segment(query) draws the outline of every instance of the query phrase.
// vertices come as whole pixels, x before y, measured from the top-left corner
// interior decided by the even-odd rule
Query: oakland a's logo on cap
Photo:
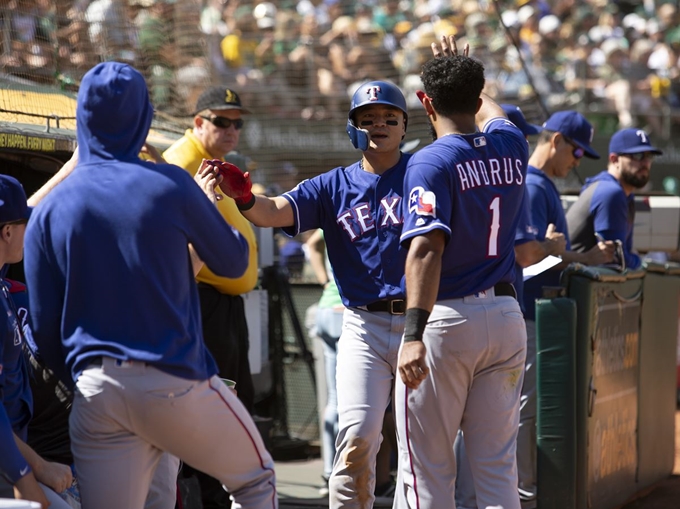
[[[231,90],[230,89],[226,89],[225,93],[226,93],[225,99],[225,103],[229,104],[232,103],[236,102],[236,98],[235,93]]]

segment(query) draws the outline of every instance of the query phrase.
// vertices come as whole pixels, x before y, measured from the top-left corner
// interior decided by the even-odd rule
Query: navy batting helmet
[[[381,104],[393,106],[401,110],[404,114],[404,127],[406,128],[408,114],[407,109],[406,101],[402,92],[396,85],[385,81],[372,81],[362,85],[354,92],[348,116],[347,131],[354,147],[363,151],[368,149],[369,143],[368,131],[355,127],[353,117],[354,113],[358,108],[369,105],[377,104]]]

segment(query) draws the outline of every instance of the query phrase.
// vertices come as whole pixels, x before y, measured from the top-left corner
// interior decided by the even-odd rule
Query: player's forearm
[[[539,262],[549,254],[547,251],[547,246],[544,246],[542,242],[532,240],[515,246],[515,256],[517,264],[524,268],[525,268]]]
[[[273,198],[260,195],[256,195],[254,204],[250,209],[240,211],[252,224],[261,227],[285,227],[294,225],[293,211],[287,199],[280,196]]]
[[[475,122],[478,128],[482,130],[486,123],[493,118],[502,117],[506,117],[505,112],[499,104],[486,93],[481,93],[482,105],[477,113],[475,117]]]
[[[580,263],[586,265],[595,265],[592,254],[590,250],[585,252],[578,252],[566,250],[562,255],[563,262],[559,264],[556,268],[563,268],[572,263]]]
[[[14,433],[14,438],[17,448],[37,477],[39,477],[39,473],[42,469],[44,465],[44,461],[33,449]]]
[[[438,230],[423,236],[416,237],[412,240],[407,256],[405,273],[406,277],[407,308],[417,308],[430,312],[435,304],[438,295],[442,256],[445,243],[444,234]]]
[[[317,229],[311,236],[306,243],[308,247],[308,253],[310,265],[318,281],[321,285],[325,285],[329,280],[329,279],[326,269],[324,255],[325,251],[323,238]]]
[[[72,471],[68,465],[47,461],[38,455],[29,445],[24,442],[15,434],[14,437],[18,448],[32,469],[36,479],[56,492],[60,493],[67,489],[72,483]]]
[[[77,149],[71,158],[64,164],[60,170],[56,173],[37,191],[27,200],[28,205],[32,207],[36,206],[60,183],[72,172],[78,162]]]
[[[196,277],[204,265],[204,262],[200,258],[194,248],[190,243],[188,246],[190,257],[193,273]]]
[[[45,494],[34,476],[33,472],[29,472],[14,484],[13,489],[15,499],[22,500],[28,500],[39,503],[42,509],[46,509],[50,504],[45,495]]]

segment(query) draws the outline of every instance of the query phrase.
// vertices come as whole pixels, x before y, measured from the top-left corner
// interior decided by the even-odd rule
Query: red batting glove
[[[228,196],[234,199],[239,210],[248,210],[255,204],[255,198],[252,192],[252,183],[248,172],[244,173],[236,166],[230,163],[219,160],[212,160],[208,162],[218,169],[222,177],[222,181],[219,185],[221,190]]]

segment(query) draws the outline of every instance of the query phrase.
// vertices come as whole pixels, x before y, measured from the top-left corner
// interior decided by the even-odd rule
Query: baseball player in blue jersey
[[[557,230],[564,233],[566,238],[566,248],[562,255],[563,263],[526,281],[524,289],[524,306],[527,329],[528,354],[517,447],[519,474],[519,489],[522,500],[528,502],[536,501],[536,410],[535,367],[535,300],[541,297],[543,286],[558,286],[561,270],[570,263],[577,262],[589,265],[595,265],[612,261],[615,245],[611,242],[599,242],[586,252],[580,253],[572,251],[564,211],[559,193],[551,177],[566,177],[573,168],[577,167],[584,156],[593,159],[600,157],[590,145],[594,134],[593,126],[579,112],[568,110],[553,113],[543,125],[535,148],[530,157],[527,178],[527,192],[531,213],[531,222],[536,229],[537,240],[544,240],[550,224],[554,224]]]
[[[635,269],[640,268],[641,260],[638,254],[633,251],[633,231],[635,214],[634,191],[645,186],[649,180],[652,163],[655,156],[661,155],[662,151],[652,145],[649,136],[643,129],[627,128],[617,132],[612,136],[609,146],[608,169],[591,178],[587,179],[578,199],[571,207],[566,216],[573,249],[578,252],[589,250],[601,239],[620,242],[623,250],[623,260],[618,260],[624,267]]]
[[[526,342],[525,324],[514,289],[514,242],[523,197],[529,146],[520,130],[508,121],[501,107],[483,93],[485,68],[478,61],[457,53],[454,37],[443,38],[441,52],[435,47],[435,58],[424,65],[421,77],[425,91],[418,94],[438,139],[415,154],[409,164],[405,180],[404,226],[400,242],[409,249],[404,276],[408,301],[395,395],[400,455],[399,477],[394,508],[454,508],[456,465],[453,444],[459,428],[463,430],[479,508],[519,509],[515,449]]]
[[[235,508],[277,509],[274,464],[252,419],[237,397],[217,378],[217,368],[202,339],[198,293],[193,277],[188,243],[211,270],[224,277],[239,277],[247,267],[248,249],[245,239],[222,219],[214,205],[192,181],[191,176],[177,166],[140,161],[138,156],[151,124],[153,111],[143,76],[125,63],[105,62],[88,71],[81,82],[76,109],[79,161],[72,173],[35,207],[26,231],[25,273],[29,290],[30,313],[34,339],[46,364],[63,380],[73,379],[77,384],[70,420],[71,443],[84,507],[103,509],[143,508],[154,472],[166,452],[219,479],[233,496]]]
[[[536,240],[536,230],[532,225],[527,193],[525,189],[518,227],[516,232],[514,248],[516,261],[514,285],[520,307],[524,313],[522,296],[524,284],[523,279],[523,269],[540,261],[547,256],[552,255],[559,256],[564,252],[566,241],[564,234],[556,231],[554,224],[549,224],[543,241]],[[473,509],[477,507],[474,486],[461,432],[456,441],[455,451],[457,462],[456,493],[456,508],[461,509]],[[520,425],[518,433],[518,441],[521,434],[527,432],[526,426],[522,426],[522,408],[530,401],[529,394],[535,393],[535,372],[533,360],[535,357],[534,346],[527,342],[527,360],[525,364],[525,372],[520,400]],[[511,104],[502,104],[501,106],[511,122],[517,126],[526,138],[541,132],[541,126],[528,123],[519,107]],[[520,455],[518,449],[518,473],[522,473],[522,468],[532,468],[524,466],[523,461],[526,455]]]
[[[291,191],[274,198],[251,195],[248,175],[235,170],[227,174],[222,185],[223,192],[234,198],[245,216],[258,226],[282,227],[289,235],[316,228],[322,228],[338,289],[346,308],[337,356],[337,379],[339,426],[334,465],[329,484],[330,508],[371,508],[374,500],[375,460],[381,440],[381,427],[392,389],[400,340],[403,329],[404,295],[401,285],[406,252],[398,246],[402,223],[401,207],[405,167],[411,155],[400,153],[399,145],[405,134],[407,121],[406,101],[399,88],[389,82],[375,81],[360,86],[353,95],[347,130],[353,145],[364,152],[361,160],[347,167],[340,167],[303,182]]]
[[[4,492],[7,480],[10,484],[10,489],[16,497],[40,502],[43,508],[49,506],[57,509],[70,507],[57,495],[70,486],[72,476],[69,466],[44,460],[27,443],[27,431],[33,408],[33,397],[30,389],[28,367],[24,359],[22,351],[27,340],[26,331],[22,328],[20,314],[11,294],[16,285],[4,278],[9,264],[21,261],[23,254],[24,233],[31,210],[27,205],[23,188],[17,180],[7,175],[0,175],[0,305],[2,321],[0,328],[0,452],[0,496],[4,497],[12,494]]]

